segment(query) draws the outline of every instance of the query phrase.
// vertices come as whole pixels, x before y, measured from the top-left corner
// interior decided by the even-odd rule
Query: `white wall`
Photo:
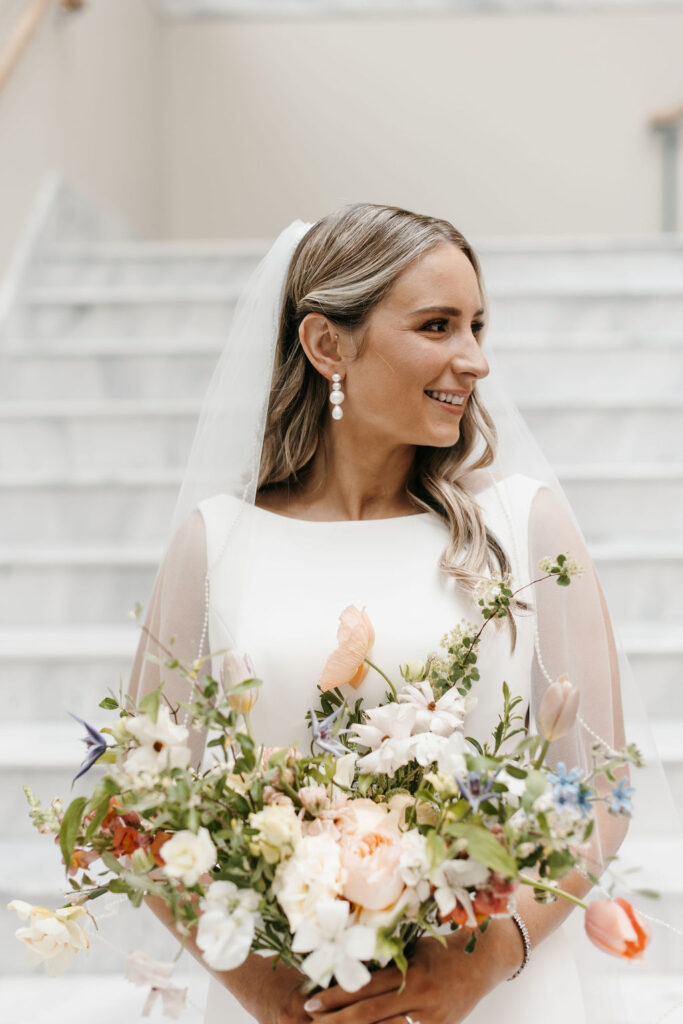
[[[475,233],[642,232],[660,229],[660,145],[647,129],[646,118],[654,110],[683,99],[683,10],[667,12],[540,13],[314,20],[165,22],[163,54],[168,123],[164,141],[166,227],[171,234],[271,234],[296,215],[313,219],[339,203],[362,200],[393,203],[452,218],[462,230]]]
[[[449,217],[471,234],[658,231],[660,211],[660,144],[646,126],[651,111],[683,100],[683,8],[570,13],[565,11],[316,19],[162,19],[149,0],[91,0],[77,16],[50,16],[0,98],[0,270],[5,264],[44,172],[57,165],[90,192],[132,220],[142,235],[180,237],[271,236],[293,217],[316,218],[339,203],[361,200],[394,203]],[[0,12],[0,40],[4,40],[24,0],[8,0]]]

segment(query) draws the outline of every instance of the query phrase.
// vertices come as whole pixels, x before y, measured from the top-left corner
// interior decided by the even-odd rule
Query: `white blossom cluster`
[[[562,573],[570,577],[580,578],[584,573],[584,567],[572,556],[568,553],[561,567]],[[550,573],[558,564],[556,560],[549,556],[539,559],[538,568],[542,571]]]
[[[399,692],[397,701],[365,710],[364,722],[353,726],[350,736],[355,742],[369,748],[369,752],[357,759],[361,772],[384,773],[393,778],[397,769],[414,760],[424,767],[436,761],[441,771],[466,772],[463,725],[469,705],[454,686],[436,700],[428,679],[418,683],[405,685]]]

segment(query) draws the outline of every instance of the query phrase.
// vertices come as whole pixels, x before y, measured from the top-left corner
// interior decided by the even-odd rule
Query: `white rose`
[[[267,806],[262,810],[249,815],[249,825],[259,832],[252,840],[253,851],[263,856],[269,864],[273,864],[292,853],[301,836],[301,824],[291,803],[289,804],[274,804]]]
[[[163,870],[168,877],[180,879],[184,886],[194,886],[201,876],[215,865],[217,854],[216,848],[207,829],[201,826],[196,834],[186,829],[174,834],[163,846],[161,855],[164,861]]]
[[[286,914],[293,932],[305,920],[315,920],[317,906],[321,900],[336,898],[342,891],[342,871],[339,847],[334,839],[326,834],[302,837],[292,856],[278,865],[273,882],[273,891]]]
[[[89,940],[85,931],[76,921],[86,915],[85,908],[78,906],[61,908],[54,911],[38,906],[33,906],[21,900],[13,900],[8,905],[8,909],[15,910],[23,921],[30,918],[30,925],[16,929],[15,936],[26,944],[26,961],[29,966],[44,962],[47,975],[54,976],[61,974],[68,966],[75,952],[89,949]]]
[[[406,885],[416,888],[420,900],[426,899],[430,892],[429,875],[431,867],[426,838],[413,828],[401,834],[400,844],[399,874]]]
[[[259,895],[252,889],[238,889],[234,883],[227,881],[217,881],[210,884],[205,898],[201,899],[199,905],[202,912],[199,922],[196,940],[204,959],[211,968],[218,970],[228,970],[238,967],[248,956],[259,916],[256,912],[259,901]]]

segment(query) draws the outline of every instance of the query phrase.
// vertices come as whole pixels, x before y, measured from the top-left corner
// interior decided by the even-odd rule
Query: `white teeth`
[[[430,397],[449,404],[454,404],[461,405],[464,401],[464,396],[452,394],[444,392],[428,391],[426,392]]]

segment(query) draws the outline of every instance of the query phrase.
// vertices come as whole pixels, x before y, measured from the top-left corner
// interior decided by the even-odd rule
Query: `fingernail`
[[[304,1005],[304,1010],[307,1012],[315,1012],[321,1009],[323,1005],[321,999],[314,997],[306,1002]]]

